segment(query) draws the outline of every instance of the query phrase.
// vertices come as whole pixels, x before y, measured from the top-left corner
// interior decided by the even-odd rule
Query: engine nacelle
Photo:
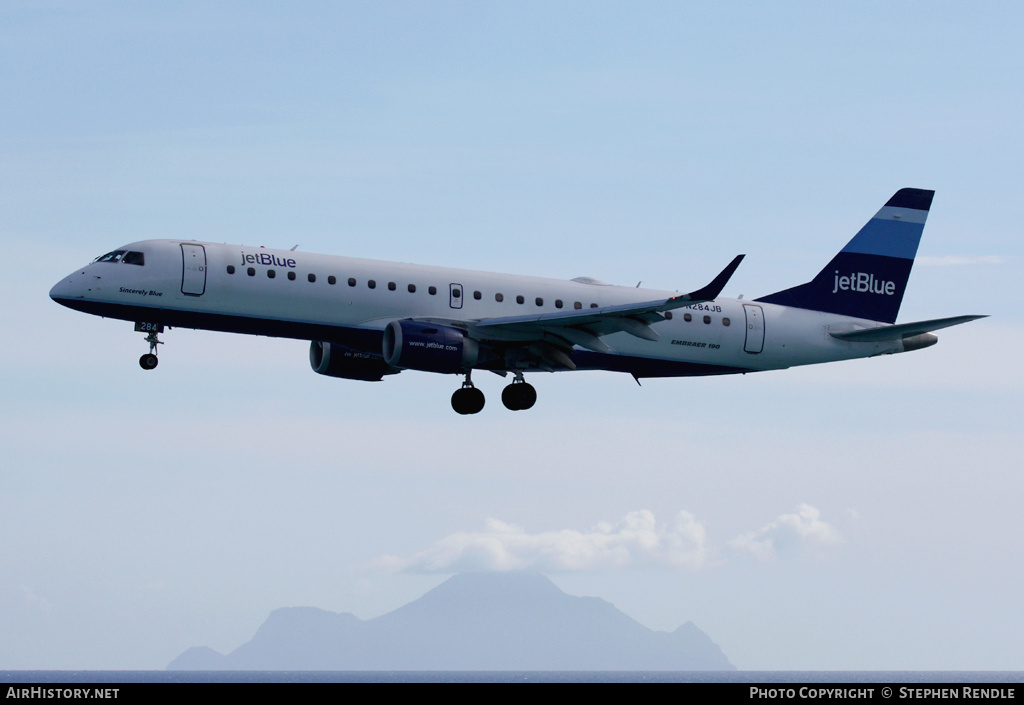
[[[390,367],[385,361],[378,356],[353,351],[338,345],[319,341],[312,341],[309,354],[311,368],[319,374],[333,377],[369,381],[380,381],[385,374],[393,374],[399,372]]]
[[[478,342],[465,336],[461,330],[447,326],[405,320],[390,322],[383,333],[382,350],[384,361],[393,367],[443,373],[459,373],[474,366],[479,358],[479,347]]]

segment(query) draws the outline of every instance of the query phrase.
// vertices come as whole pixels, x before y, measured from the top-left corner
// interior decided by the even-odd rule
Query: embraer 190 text
[[[980,318],[972,315],[895,324],[934,192],[909,188],[898,191],[819,274],[806,283],[753,300],[726,299],[718,296],[744,256],[738,256],[706,286],[684,294],[609,285],[586,277],[565,281],[185,240],[149,240],[122,246],[63,279],[49,293],[56,302],[78,311],[134,322],[136,330],[147,334],[150,351],[139,359],[144,370],[156,368],[158,336],[168,326],[311,340],[309,361],[317,374],[373,382],[408,369],[465,376],[451,404],[459,414],[475,414],[484,407],[484,395],[470,380],[475,369],[514,377],[501,393],[504,405],[513,411],[533,407],[537,394],[524,373],[598,369],[627,373],[639,378],[744,373],[916,350],[938,342],[932,331]]]

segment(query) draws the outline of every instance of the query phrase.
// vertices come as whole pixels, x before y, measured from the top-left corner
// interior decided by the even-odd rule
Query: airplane
[[[983,317],[968,315],[899,324],[895,323],[935,191],[906,188],[897,191],[833,259],[809,282],[752,300],[722,298],[720,294],[745,255],[736,256],[709,284],[684,294],[611,285],[585,276],[568,281],[358,259],[260,247],[174,239],[139,241],[108,252],[63,279],[48,292],[54,301],[77,311],[133,322],[150,346],[138,363],[145,371],[157,367],[158,334],[175,327],[310,340],[309,360],[314,372],[332,377],[374,382],[407,369],[464,376],[464,381],[451,397],[452,408],[461,415],[481,412],[486,397],[472,382],[472,371],[485,370],[513,379],[501,393],[503,405],[514,412],[534,406],[537,390],[523,378],[526,373],[597,369],[628,373],[636,379],[747,373],[917,350],[937,343],[934,331]]]

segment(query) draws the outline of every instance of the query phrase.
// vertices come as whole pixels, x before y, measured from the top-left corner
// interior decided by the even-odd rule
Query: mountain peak
[[[193,648],[174,661],[168,668],[198,668],[205,656],[212,669],[314,670],[734,670],[714,641],[689,622],[671,633],[651,631],[600,598],[568,596],[543,574],[527,572],[469,573],[455,575],[417,599],[383,616],[363,621],[349,614],[337,614],[313,608],[276,609],[249,642],[227,656]]]

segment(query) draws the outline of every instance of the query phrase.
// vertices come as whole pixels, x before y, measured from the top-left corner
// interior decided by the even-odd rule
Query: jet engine
[[[394,374],[399,372],[378,356],[354,351],[332,343],[316,341],[312,341],[309,354],[311,368],[319,374],[333,377],[369,381],[380,381],[385,374]]]
[[[393,367],[441,373],[459,373],[474,366],[479,358],[479,347],[478,342],[465,336],[464,332],[453,327],[407,320],[390,322],[384,331],[382,343],[382,354],[385,362]]]

